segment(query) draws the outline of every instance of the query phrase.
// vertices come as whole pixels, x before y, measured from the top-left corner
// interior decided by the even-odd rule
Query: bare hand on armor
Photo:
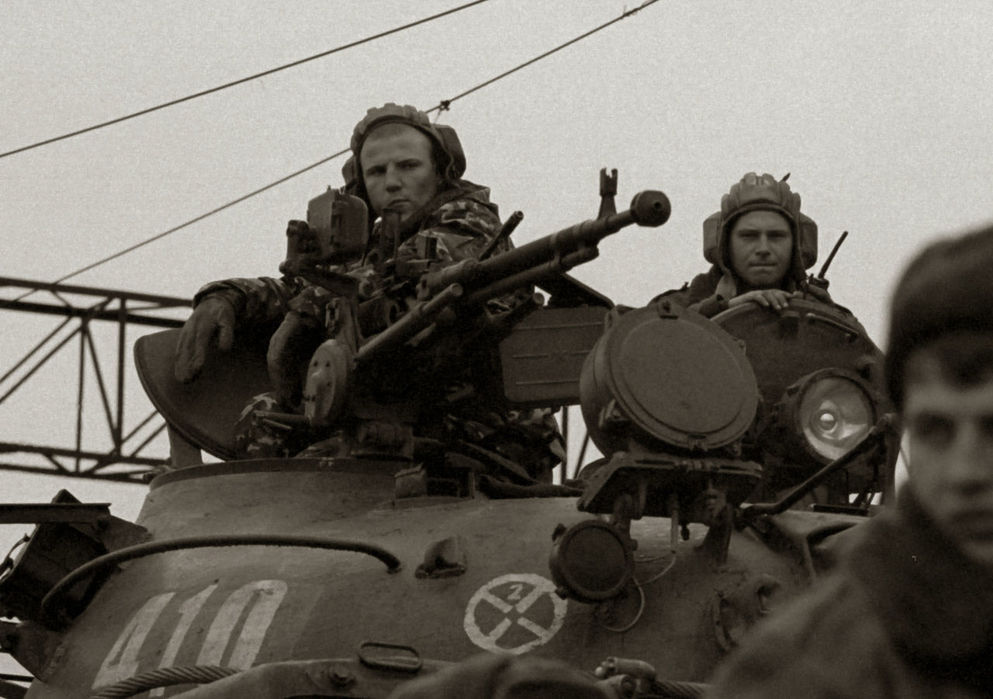
[[[216,338],[217,349],[224,353],[232,348],[235,323],[235,310],[231,303],[221,297],[207,296],[198,304],[182,328],[177,345],[174,372],[176,379],[184,383],[192,382],[200,373]]]
[[[737,306],[744,303],[753,302],[761,306],[778,312],[786,309],[790,298],[794,297],[796,294],[784,291],[780,289],[762,289],[750,291],[732,298],[728,303],[729,308]]]

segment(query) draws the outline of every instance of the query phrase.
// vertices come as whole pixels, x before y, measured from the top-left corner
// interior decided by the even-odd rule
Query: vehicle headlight
[[[827,463],[841,457],[865,437],[875,422],[875,405],[869,394],[858,379],[831,370],[827,372],[818,372],[805,378],[801,383],[795,408],[795,424],[802,433],[810,449]]]

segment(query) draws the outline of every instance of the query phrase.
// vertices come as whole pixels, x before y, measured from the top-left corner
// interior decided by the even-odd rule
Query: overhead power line
[[[0,159],[16,154],[103,128],[232,87],[247,82],[361,45],[443,17],[482,3],[488,0],[475,0],[450,9],[328,50],[305,58],[211,88],[113,119],[14,149],[0,154]]]
[[[60,283],[171,234],[287,181],[349,152],[346,148],[229,202],[167,230],[60,277],[54,283]],[[545,58],[622,20],[635,14],[646,7],[655,4],[659,0],[646,0],[639,6],[631,10],[626,10],[619,16],[600,25],[521,64],[470,88],[450,98],[427,110],[427,113],[447,111],[452,103]],[[28,292],[15,300],[20,300],[34,292]]]
[[[432,108],[428,112],[447,110],[452,103],[510,75],[543,59],[604,29],[635,14],[641,10],[657,2],[659,0],[645,0],[642,4],[633,9],[624,11],[619,16],[600,25],[533,58],[462,92],[455,96],[446,100],[442,100],[439,104]]]
[[[53,283],[60,283],[80,274],[131,252],[213,215],[277,186],[295,177],[349,152],[347,148],[315,162],[272,182],[169,229],[112,254],[78,269],[57,279]],[[20,300],[33,293],[33,290],[15,299]]]

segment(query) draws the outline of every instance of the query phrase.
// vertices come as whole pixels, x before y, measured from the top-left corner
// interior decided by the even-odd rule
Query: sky
[[[526,216],[514,236],[519,244],[596,215],[600,167],[619,169],[619,209],[641,189],[662,189],[672,201],[672,219],[660,229],[626,229],[600,244],[600,258],[573,273],[619,303],[636,306],[703,271],[701,221],[718,208],[721,195],[747,171],[785,175],[820,229],[820,264],[843,230],[851,232],[828,273],[834,298],[854,311],[877,343],[883,346],[887,300],[901,268],[923,242],[993,220],[993,61],[989,49],[993,2],[969,0],[948,4],[910,0],[857,1],[661,0],[574,45],[452,103],[439,120],[456,127],[468,157],[467,179],[489,186],[504,218],[518,208]],[[392,101],[428,109],[638,6],[598,0],[490,0],[431,23],[100,130],[0,159],[0,275],[48,282],[183,223],[343,149],[365,109]],[[459,0],[286,2],[161,0],[154,3],[4,0],[0,7],[0,153],[239,79],[456,6]],[[307,200],[340,183],[341,157],[140,249],[73,278],[70,283],[188,297],[207,280],[278,274],[287,219],[305,217]],[[0,406],[0,440],[72,443],[75,356],[70,356]],[[85,501],[110,502],[118,516],[136,517],[143,487],[1,473],[0,501],[45,503],[63,486]],[[7,311],[0,347],[0,370],[5,371],[52,326],[54,321]],[[130,374],[127,401],[144,400]],[[16,536],[0,527],[0,549]]]

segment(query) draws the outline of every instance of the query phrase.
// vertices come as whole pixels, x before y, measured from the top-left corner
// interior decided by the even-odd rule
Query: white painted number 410
[[[262,580],[249,583],[233,591],[220,606],[205,636],[195,665],[220,665],[245,670],[251,666],[258,654],[267,631],[288,589],[287,584],[281,580]],[[142,646],[153,627],[175,596],[176,592],[165,592],[149,599],[135,613],[121,631],[95,677],[93,687],[103,687],[135,676],[139,671]],[[214,582],[176,607],[176,624],[158,663],[159,668],[172,667],[187,634],[201,609],[218,587]],[[237,638],[232,641],[231,634],[243,619]],[[162,695],[163,689],[152,691],[151,696]]]

